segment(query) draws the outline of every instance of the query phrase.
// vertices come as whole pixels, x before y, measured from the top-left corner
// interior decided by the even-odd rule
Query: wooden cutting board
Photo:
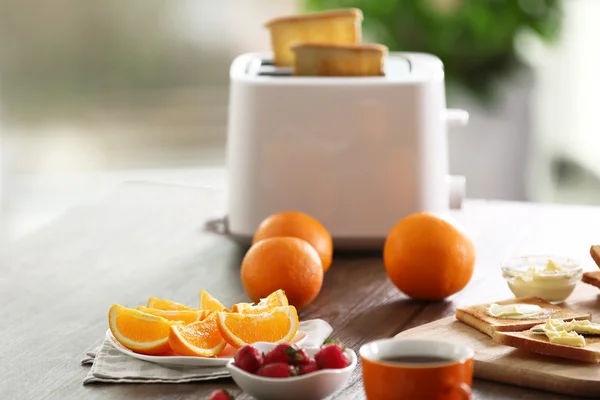
[[[474,376],[478,378],[564,394],[596,398],[600,398],[600,364],[589,364],[547,356],[494,343],[488,336],[456,320],[454,316],[452,316],[401,332],[395,337],[402,338],[437,338],[464,343],[470,346],[475,352],[475,361]],[[591,312],[593,322],[600,322],[600,290],[592,286],[580,283],[565,305],[575,310]]]

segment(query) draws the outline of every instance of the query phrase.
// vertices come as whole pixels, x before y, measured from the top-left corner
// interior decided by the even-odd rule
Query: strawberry
[[[264,365],[268,364],[281,362],[286,363],[292,365],[302,365],[308,363],[310,358],[304,349],[302,349],[293,344],[283,343],[278,345],[269,352],[264,355]]]
[[[350,362],[344,353],[344,348],[337,343],[327,341],[321,348],[318,353],[315,354],[315,360],[320,370],[321,369],[339,369],[347,367],[350,363]]]
[[[256,348],[250,345],[246,345],[238,350],[234,357],[234,364],[241,369],[250,373],[256,372],[263,364],[263,356],[261,352]]]
[[[305,375],[314,372],[318,371],[319,369],[315,360],[311,359],[310,359],[308,363],[303,365],[298,366],[298,375]]]
[[[285,378],[297,375],[297,371],[293,366],[283,362],[276,362],[278,363],[266,364],[256,372],[257,375],[266,377],[275,378]]]
[[[227,391],[220,389],[221,390],[216,390],[211,393],[208,398],[208,400],[234,400],[234,396],[232,395]]]

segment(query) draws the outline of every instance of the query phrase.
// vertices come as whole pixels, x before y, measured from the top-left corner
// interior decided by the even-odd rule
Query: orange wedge
[[[272,293],[267,297],[260,300],[259,304],[247,303],[240,303],[232,305],[232,312],[240,313],[245,314],[259,314],[267,312],[277,307],[286,306],[288,305],[288,300],[286,296],[284,291],[280,289]]]
[[[109,327],[116,340],[124,346],[138,353],[153,355],[165,353],[170,349],[169,342],[169,334],[171,326],[173,322],[159,316],[144,313],[138,310],[126,308],[115,303],[110,309],[108,316]]]
[[[171,321],[181,321],[186,324],[202,320],[208,316],[213,311],[209,310],[163,310],[145,307],[143,306],[138,306],[136,309],[145,313],[154,315],[159,316]]]
[[[182,304],[168,300],[161,299],[151,296],[148,301],[147,308],[152,308],[162,310],[190,310],[191,308]]]
[[[199,308],[205,310],[224,311],[228,311],[225,306],[221,303],[215,298],[204,290],[200,290],[200,299]]]
[[[257,342],[265,342],[278,343],[289,342],[293,339],[297,332],[299,323],[297,312],[295,306],[284,306],[277,307],[266,313],[258,314],[249,314],[217,312],[217,325],[220,332],[225,341],[234,347],[239,348],[247,344],[251,344]]]
[[[213,357],[218,355],[225,347],[227,343],[222,337],[217,326],[217,313],[213,312],[204,320],[185,325],[172,325],[170,330],[168,342],[173,351],[179,355],[188,356]]]

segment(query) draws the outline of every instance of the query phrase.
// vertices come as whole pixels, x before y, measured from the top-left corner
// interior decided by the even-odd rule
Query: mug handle
[[[471,387],[465,383],[464,382],[457,385],[452,386],[452,389],[460,392],[463,399],[466,400],[471,400],[472,398],[472,394]]]

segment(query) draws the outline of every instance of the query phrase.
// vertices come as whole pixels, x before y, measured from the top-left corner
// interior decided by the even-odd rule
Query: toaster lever
[[[463,127],[467,125],[469,120],[469,114],[467,111],[460,109],[446,109],[446,119],[448,127]]]

